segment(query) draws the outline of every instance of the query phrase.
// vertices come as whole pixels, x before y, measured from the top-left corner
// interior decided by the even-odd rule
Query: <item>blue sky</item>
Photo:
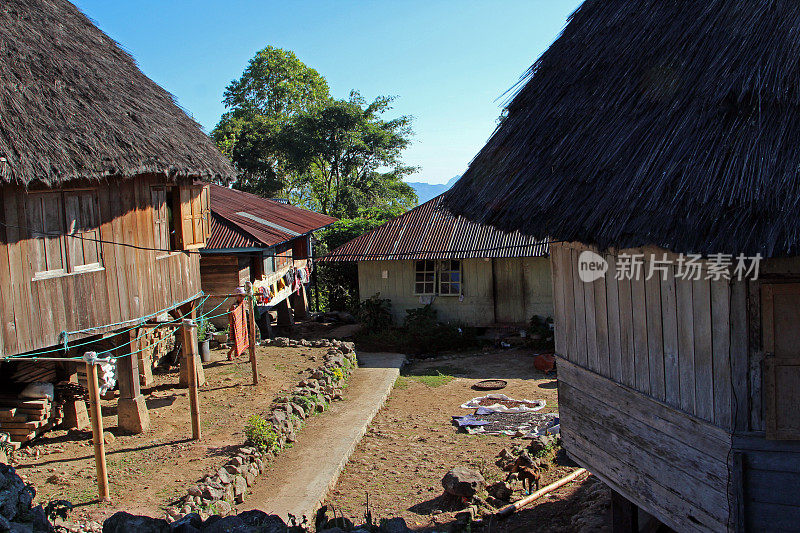
[[[398,96],[392,113],[414,115],[414,144],[405,152],[405,162],[422,168],[408,180],[441,183],[462,172],[490,135],[501,110],[504,94],[560,33],[569,14],[581,3],[577,0],[523,0],[493,1],[451,0],[310,1],[202,0],[71,0],[99,26],[134,56],[144,73],[175,95],[180,105],[208,130],[214,127],[224,109],[220,99],[227,84],[239,76],[256,51],[268,45],[293,50],[302,61],[325,76],[335,97],[346,97],[351,89],[358,89],[368,100],[384,93]]]

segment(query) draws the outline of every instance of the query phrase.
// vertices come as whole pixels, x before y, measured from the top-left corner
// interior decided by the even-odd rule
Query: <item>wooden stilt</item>
[[[129,334],[131,338],[127,348],[130,354],[117,360],[117,373],[120,395],[118,402],[118,427],[130,433],[141,433],[150,428],[150,419],[144,396],[141,394],[139,377],[140,377],[138,364],[139,360],[137,352],[139,347],[139,329],[132,329]]]
[[[249,289],[247,299],[247,309],[249,317],[248,327],[249,345],[249,354],[252,371],[253,384],[258,385],[258,375],[257,362],[255,350],[255,346],[256,342],[255,337],[255,326],[256,328],[254,313],[254,308],[252,294],[252,285]]]
[[[611,502],[611,529],[612,533],[638,533],[639,530],[637,506],[612,489]]]
[[[102,416],[100,402],[100,394],[99,390],[97,365],[93,364],[87,363],[86,368],[90,399],[90,414],[92,426],[94,452],[96,468],[99,499],[103,501],[110,501],[110,494],[105,453]],[[89,353],[94,357],[94,352]]]
[[[201,430],[199,414],[198,378],[197,369],[197,325],[195,321],[190,319],[185,319],[182,324],[182,337],[183,341],[182,346],[184,358],[187,367],[192,434],[193,440],[201,440]]]

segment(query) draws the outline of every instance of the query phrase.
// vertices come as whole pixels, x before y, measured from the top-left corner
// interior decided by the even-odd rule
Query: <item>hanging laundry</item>
[[[233,337],[234,342],[232,347],[228,354],[229,361],[234,357],[239,357],[247,351],[249,342],[248,335],[246,315],[244,300],[235,303],[230,309],[229,322],[229,330]]]

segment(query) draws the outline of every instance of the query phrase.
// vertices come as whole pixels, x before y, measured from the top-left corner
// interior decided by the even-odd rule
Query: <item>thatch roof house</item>
[[[571,17],[563,33],[532,67],[508,109],[508,116],[444,200],[455,213],[506,230],[518,230],[539,238],[551,236],[562,436],[567,452],[609,484],[620,495],[677,531],[794,530],[800,522],[800,404],[800,345],[795,334],[800,326],[800,176],[800,40],[800,4],[789,2],[688,2],[588,0]],[[621,527],[624,500],[617,496],[615,527]],[[761,253],[760,270],[746,272]],[[687,277],[689,260],[699,266]],[[704,254],[700,260],[680,254]]]
[[[516,232],[507,233],[456,216],[441,208],[441,194],[338,248],[320,260],[326,262],[358,262],[359,298],[364,300],[378,294],[391,300],[391,310],[397,323],[402,323],[407,311],[429,303],[442,321],[473,326],[526,325],[535,314],[543,318],[553,316],[552,291],[547,243]]]
[[[233,177],[236,173],[198,125],[177,106],[172,96],[140,72],[133,59],[67,0],[5,0],[0,7],[0,245],[0,358],[34,352],[79,356],[92,346],[71,347],[77,339],[95,338],[190,302],[200,294],[199,259],[190,251],[204,246],[208,229],[208,190],[192,183],[194,178]],[[130,365],[121,364],[123,396],[136,397]],[[133,350],[128,334],[114,338],[122,350]],[[50,379],[65,369],[54,364]],[[9,391],[19,384],[3,382],[0,386]]]

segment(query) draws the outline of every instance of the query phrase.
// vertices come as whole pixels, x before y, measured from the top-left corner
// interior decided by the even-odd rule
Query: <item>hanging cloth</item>
[[[235,355],[237,357],[245,353],[249,346],[245,306],[243,302],[232,306],[230,310],[230,317],[229,321],[230,331],[233,335]]]

